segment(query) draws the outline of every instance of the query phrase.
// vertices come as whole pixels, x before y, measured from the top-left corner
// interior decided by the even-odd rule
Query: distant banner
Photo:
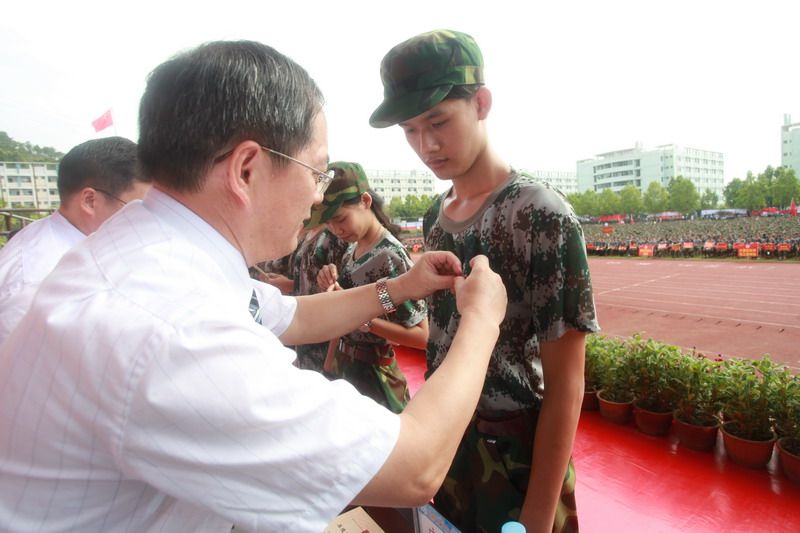
[[[758,257],[759,253],[759,243],[748,243],[739,248],[738,249],[738,257]]]
[[[653,245],[641,245],[638,249],[638,256],[643,257],[652,257],[654,249]]]

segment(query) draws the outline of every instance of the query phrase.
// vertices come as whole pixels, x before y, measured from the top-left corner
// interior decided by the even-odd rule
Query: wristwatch
[[[375,285],[378,297],[383,309],[386,314],[392,313],[397,310],[387,289],[387,276],[378,280]]]

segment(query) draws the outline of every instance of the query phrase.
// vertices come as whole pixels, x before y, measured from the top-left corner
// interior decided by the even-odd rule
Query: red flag
[[[111,112],[111,108],[98,118],[91,122],[96,132],[100,132],[113,124],[113,120]]]
[[[797,215],[797,208],[794,197],[792,199],[790,207],[790,215],[794,217],[798,216]]]

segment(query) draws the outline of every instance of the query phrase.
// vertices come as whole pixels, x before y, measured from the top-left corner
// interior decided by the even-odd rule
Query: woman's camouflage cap
[[[370,125],[377,128],[387,127],[412,118],[430,109],[443,100],[454,86],[484,84],[482,53],[471,35],[451,30],[440,29],[418,35],[393,47],[383,58],[380,71],[384,89],[384,100],[369,119]]]
[[[328,170],[334,170],[335,175],[324,195],[322,203],[312,206],[311,217],[303,223],[306,229],[311,229],[327,222],[334,216],[336,212],[345,202],[358,198],[365,192],[369,192],[369,184],[363,167],[358,163],[339,161],[328,164]]]

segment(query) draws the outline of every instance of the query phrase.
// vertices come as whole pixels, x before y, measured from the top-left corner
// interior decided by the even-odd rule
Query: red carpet
[[[632,426],[620,426],[606,421],[596,412],[583,412],[573,453],[578,479],[577,494],[581,531],[587,533],[712,532],[717,533],[800,532],[800,485],[793,484],[780,474],[775,456],[767,470],[752,470],[732,464],[726,458],[719,442],[715,453],[697,452],[680,447],[672,437],[649,437],[639,432]],[[422,352],[403,348],[398,351],[398,360],[406,375],[413,395],[423,381],[425,362]]]

